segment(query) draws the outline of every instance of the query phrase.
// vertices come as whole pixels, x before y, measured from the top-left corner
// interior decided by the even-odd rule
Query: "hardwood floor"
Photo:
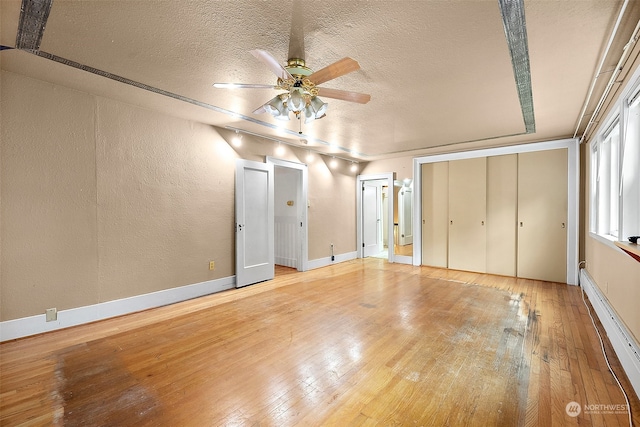
[[[7,343],[0,344],[0,425],[221,426],[348,426],[371,425],[396,426],[585,426],[627,426],[627,413],[611,414],[593,405],[625,405],[623,396],[609,373],[578,287],[530,280],[388,263],[376,258],[351,261],[304,273],[280,267],[274,280],[165,307]],[[640,427],[640,404],[609,347],[608,355],[631,399],[634,423]],[[568,416],[566,406],[575,401],[584,409],[575,417]]]
[[[397,255],[412,256],[413,252],[413,246],[414,245],[410,244],[408,245],[404,245],[402,246],[398,245],[394,245],[394,253]]]

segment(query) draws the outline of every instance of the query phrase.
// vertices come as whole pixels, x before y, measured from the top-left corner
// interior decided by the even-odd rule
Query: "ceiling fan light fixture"
[[[288,94],[280,94],[273,98],[263,106],[264,110],[270,114],[275,118],[282,121],[289,121],[289,111],[287,105],[287,98]]]
[[[308,104],[305,106],[304,113],[305,119],[304,123],[307,124],[313,122],[316,118],[316,114],[311,105],[312,104]]]
[[[310,103],[315,113],[315,118],[317,119],[322,118],[325,114],[328,107],[328,104],[323,102],[319,97],[315,96],[311,98]]]
[[[278,95],[273,98],[268,102],[264,105],[265,110],[270,113],[270,114],[275,116],[280,114],[284,106],[283,104],[284,104],[280,96],[281,95]]]
[[[293,88],[290,93],[289,98],[287,102],[288,108],[291,112],[298,112],[302,111],[305,107],[305,100],[302,91],[302,89],[298,88]]]
[[[269,68],[277,77],[276,85],[229,83],[214,83],[214,87],[231,89],[236,88],[269,88],[284,91],[282,93],[252,112],[256,114],[267,112],[275,118],[284,121],[290,120],[289,113],[294,113],[297,119],[301,121],[304,114],[306,123],[325,117],[328,105],[315,96],[320,93],[326,97],[365,104],[371,99],[369,95],[346,91],[317,87],[328,81],[360,69],[358,62],[351,58],[346,57],[327,66],[315,72],[306,66],[303,47],[301,52],[294,52],[290,48],[290,56],[285,67],[267,51],[260,49],[255,49],[250,52],[253,56]],[[301,53],[301,57],[295,57]],[[307,107],[311,103],[311,108]]]

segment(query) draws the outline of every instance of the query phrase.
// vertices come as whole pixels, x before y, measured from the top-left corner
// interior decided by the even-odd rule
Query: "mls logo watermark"
[[[568,416],[573,417],[577,417],[581,412],[581,406],[578,402],[571,401],[566,405],[565,410]]]
[[[572,417],[576,417],[584,411],[584,415],[597,414],[602,414],[606,415],[617,414],[626,414],[629,409],[627,405],[621,404],[585,404],[583,408],[579,403],[572,401],[566,405],[565,410],[568,416]]]
[[[624,404],[588,404],[584,406],[584,414],[603,414],[607,415],[620,414],[626,414],[628,411],[628,406]]]

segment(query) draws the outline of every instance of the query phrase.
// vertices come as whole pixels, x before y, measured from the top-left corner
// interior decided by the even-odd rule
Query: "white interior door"
[[[402,246],[408,245],[413,243],[412,222],[412,193],[411,188],[402,188],[399,195],[398,214],[399,244]]]
[[[379,185],[364,181],[362,191],[363,239],[363,256],[366,257],[376,255],[382,251],[380,233],[381,221],[379,209],[380,203],[379,194],[380,196]]]
[[[273,165],[238,159],[236,165],[236,288],[267,280],[273,279],[275,271],[274,264],[274,170]]]

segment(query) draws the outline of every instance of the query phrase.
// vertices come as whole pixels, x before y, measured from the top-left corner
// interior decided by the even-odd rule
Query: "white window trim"
[[[601,121],[602,124],[596,128],[592,138],[589,142],[592,156],[595,152],[595,148],[601,141],[603,137],[616,120],[620,120],[620,126],[621,142],[620,149],[624,150],[628,116],[630,106],[635,99],[640,95],[640,67],[634,73],[622,90],[621,94],[614,103],[613,107],[604,120]],[[616,241],[626,241],[626,237],[619,235],[617,239],[610,236],[604,236],[596,233],[591,226],[593,219],[593,206],[589,207],[589,236],[602,243],[616,250],[620,250],[615,244]],[[619,219],[618,229],[623,230],[623,213],[621,196],[620,194],[618,211]],[[593,197],[592,181],[589,184],[589,200]],[[592,162],[587,166],[592,167]],[[594,173],[591,168],[589,173]]]

